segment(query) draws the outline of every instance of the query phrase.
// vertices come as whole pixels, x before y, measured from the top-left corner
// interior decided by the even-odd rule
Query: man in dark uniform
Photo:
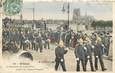
[[[96,34],[98,33],[92,33],[91,40],[91,44],[94,45],[95,45],[96,38]]]
[[[33,31],[29,32],[29,34],[28,34],[28,40],[30,41],[30,46],[29,46],[31,50],[33,50],[33,44],[32,44],[34,39],[33,37]],[[31,46],[31,47],[30,46]]]
[[[24,43],[25,37],[23,33],[21,31],[20,36],[20,48],[23,49],[24,49]]]
[[[71,31],[69,31],[66,33],[65,40],[65,46],[69,48],[70,48],[70,44],[71,36]]]
[[[36,33],[33,33],[33,37],[32,44],[32,49],[36,51],[37,51],[36,48],[36,43],[37,45],[36,41],[37,35]]]
[[[55,48],[55,57],[56,55],[55,62],[56,62],[55,67],[56,72],[60,63],[64,72],[65,70],[66,72],[65,62],[64,58],[64,54],[68,53],[66,52],[68,51],[64,49],[63,41],[60,41],[59,44],[60,45]]]
[[[61,35],[61,38],[65,45],[65,40],[66,32],[64,30]]]
[[[107,69],[104,67],[103,56],[103,48],[102,43],[100,38],[98,37],[96,41],[95,47],[94,50],[95,63],[95,69],[98,70],[98,60],[99,60],[101,67],[102,71],[105,71]]]
[[[56,31],[55,36],[56,43],[59,43],[60,37],[60,31]]]
[[[43,47],[46,49],[47,37],[47,33],[45,31],[43,34],[43,31],[41,35],[42,37],[43,43]]]
[[[77,67],[76,70],[79,71],[80,71],[80,62],[81,62],[83,70],[84,71],[86,71],[85,63],[85,59],[86,51],[85,53],[86,49],[84,49],[83,40],[81,38],[78,42],[78,44],[75,49],[75,51],[74,51],[77,63]]]
[[[43,50],[43,48],[42,39],[40,31],[38,34],[39,34],[37,38],[36,39],[36,40],[38,44],[37,50],[37,52],[39,47],[40,51],[40,54]]]
[[[86,51],[86,55],[85,59],[86,57],[85,61],[86,69],[87,67],[87,63],[89,59],[91,70],[92,71],[94,71],[93,62],[92,61],[92,57],[93,47],[91,45],[90,41],[88,40],[84,42],[85,47],[83,47],[87,49]]]
[[[107,33],[104,38],[104,45],[106,49],[105,48],[105,53],[107,57],[109,54],[110,41],[110,38],[109,33]]]

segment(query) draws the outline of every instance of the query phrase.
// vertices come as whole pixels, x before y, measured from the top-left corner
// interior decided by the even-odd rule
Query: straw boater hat
[[[100,37],[98,36],[97,35],[96,43],[100,43],[102,41]]]

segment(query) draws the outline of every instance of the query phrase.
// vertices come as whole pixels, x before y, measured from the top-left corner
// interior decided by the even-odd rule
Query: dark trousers
[[[99,61],[101,66],[102,72],[105,68],[104,69],[104,64],[102,56],[99,56],[97,59],[95,56],[95,69],[98,70],[98,59]]]
[[[32,45],[33,50],[38,51],[38,43],[33,43],[33,47]]]
[[[91,69],[91,71],[94,71],[93,62],[92,61],[92,57],[90,56],[89,60],[86,56],[85,65],[87,69],[87,62],[89,61]]]
[[[45,42],[44,46],[45,50],[46,48],[50,49],[50,43],[49,42]]]
[[[80,71],[80,62],[81,62],[83,70],[84,71],[86,71],[85,62],[85,60],[78,60],[77,62],[77,66],[76,71]]]
[[[65,63],[64,58],[62,63],[61,60],[62,59],[57,59],[57,57],[55,61],[56,61],[55,68],[56,72],[60,63],[64,72],[65,70],[66,72]]]
[[[20,43],[20,48],[23,49],[24,47],[24,45],[22,44],[24,44],[22,40]]]
[[[65,45],[67,46],[65,47],[70,47],[70,42],[68,41],[66,41]]]
[[[105,53],[107,57],[109,54],[109,46],[111,45],[108,44],[104,47],[106,47]]]
[[[44,51],[43,50],[42,46],[41,48],[40,46],[40,52]]]
[[[38,42],[38,47],[40,50],[41,53],[43,50],[43,44],[40,42]]]
[[[31,46],[32,44],[32,50],[35,50],[35,44],[32,40]]]

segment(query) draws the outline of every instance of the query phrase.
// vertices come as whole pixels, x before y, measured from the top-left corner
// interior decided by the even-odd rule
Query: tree
[[[93,21],[91,25],[91,26],[95,28],[95,27],[99,27],[103,28],[108,27],[112,27],[113,26],[112,21],[105,21],[101,20],[99,21]]]

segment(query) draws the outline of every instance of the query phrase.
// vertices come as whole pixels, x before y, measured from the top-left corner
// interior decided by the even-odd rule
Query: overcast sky
[[[33,13],[32,9],[34,6],[35,10],[35,19],[43,19],[41,18],[48,19],[67,19],[67,13],[63,13],[62,10],[63,5],[64,3],[66,8],[67,4],[62,2],[38,2],[38,0],[24,0],[23,7],[23,19],[32,19]],[[70,19],[72,18],[73,14],[73,9],[78,8],[80,8],[81,15],[84,16],[87,12],[87,15],[92,16],[94,16],[95,19],[100,20],[112,20],[112,5],[111,3],[107,4],[94,3],[90,3],[76,2],[77,3],[73,2],[75,3],[70,3]],[[18,16],[14,16],[15,18]]]

